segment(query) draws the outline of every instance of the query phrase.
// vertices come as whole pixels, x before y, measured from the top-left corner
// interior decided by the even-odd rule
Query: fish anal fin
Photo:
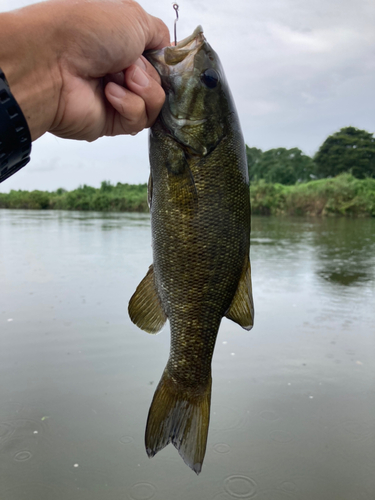
[[[128,310],[130,318],[134,324],[146,332],[155,334],[161,330],[167,319],[155,285],[153,265],[151,265],[145,277],[140,283],[129,302]]]
[[[145,438],[146,451],[150,458],[172,441],[185,463],[198,475],[201,471],[206,449],[210,412],[211,388],[212,382],[210,376],[205,385],[198,391],[181,388],[173,382],[166,368],[155,392],[148,416]]]
[[[247,258],[235,295],[229,308],[225,315],[229,319],[237,323],[246,330],[250,330],[253,326],[254,322],[254,309],[252,293],[251,272],[250,262]]]

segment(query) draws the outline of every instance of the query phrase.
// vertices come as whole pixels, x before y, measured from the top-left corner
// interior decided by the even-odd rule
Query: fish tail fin
[[[146,429],[145,439],[146,451],[150,458],[167,445],[172,442],[185,462],[196,474],[200,474],[206,449],[210,412],[211,388],[212,383],[211,374],[205,385],[198,390],[188,390],[175,384],[166,370],[165,370],[157,388],[149,411]]]

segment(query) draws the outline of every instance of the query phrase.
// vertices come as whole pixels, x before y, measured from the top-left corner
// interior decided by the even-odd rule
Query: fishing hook
[[[177,22],[179,18],[178,11],[179,7],[180,6],[176,3],[173,4],[173,9],[175,10],[176,14],[176,18],[174,22],[174,35],[175,47],[177,44],[177,32],[176,28]]]

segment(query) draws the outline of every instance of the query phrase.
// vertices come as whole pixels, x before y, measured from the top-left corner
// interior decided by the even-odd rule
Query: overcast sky
[[[178,40],[190,35],[198,24],[202,25],[208,41],[220,57],[237,106],[246,143],[264,150],[279,147],[298,147],[306,154],[313,155],[328,135],[349,124],[375,133],[375,0],[369,0],[199,0],[179,0]],[[93,143],[63,140],[47,134],[33,143],[31,162],[18,173],[0,185],[0,191],[6,192],[12,189],[40,189],[53,190],[61,187],[72,189],[81,184],[99,186],[101,181],[137,183],[147,182],[149,172],[147,134],[145,130],[136,137],[122,136],[114,138],[103,138]],[[174,14],[171,0],[140,0],[140,4],[150,13],[163,19],[172,33]],[[30,0],[0,0],[0,12],[36,3]]]

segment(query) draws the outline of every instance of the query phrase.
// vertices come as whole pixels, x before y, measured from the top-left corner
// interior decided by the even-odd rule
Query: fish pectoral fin
[[[187,210],[187,213],[191,212],[195,212],[198,206],[198,195],[193,176],[189,167],[187,166],[182,172],[177,174],[168,172],[168,186],[169,192],[179,209]]]
[[[254,309],[252,293],[251,272],[250,262],[248,258],[241,276],[235,295],[229,308],[225,315],[229,319],[237,323],[246,330],[250,330],[253,326],[254,322]]]
[[[149,209],[151,209],[152,200],[152,196],[153,182],[152,175],[151,172],[149,177],[148,184],[148,200],[147,198]]]
[[[164,159],[168,174],[168,179],[167,188],[171,198],[175,202],[179,209],[195,210],[198,205],[198,197],[195,182],[184,150],[179,143],[169,138],[163,146],[164,150]]]
[[[129,302],[128,310],[130,318],[134,324],[146,332],[154,334],[160,331],[167,319],[167,317],[165,313],[155,285],[153,265],[151,265],[144,279],[141,281]]]

